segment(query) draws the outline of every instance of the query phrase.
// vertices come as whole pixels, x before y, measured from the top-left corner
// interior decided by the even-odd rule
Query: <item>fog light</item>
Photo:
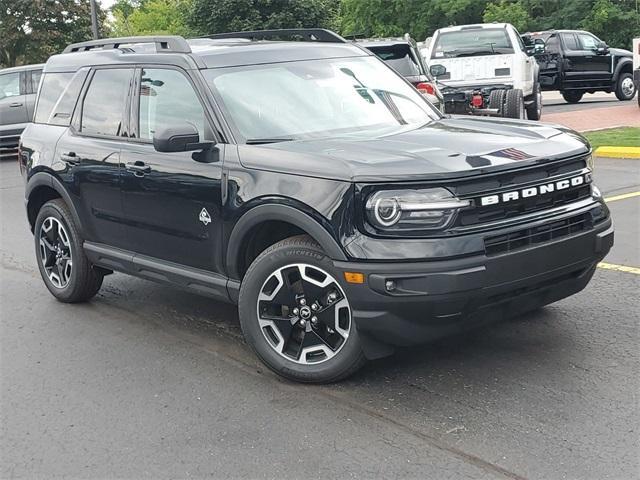
[[[385,289],[389,292],[391,292],[395,290],[396,288],[396,284],[395,282],[391,280],[387,280],[385,283]]]

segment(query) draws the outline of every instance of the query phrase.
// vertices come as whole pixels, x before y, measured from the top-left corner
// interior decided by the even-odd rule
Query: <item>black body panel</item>
[[[76,107],[67,127],[33,123],[26,128],[20,145],[20,164],[25,180],[28,217],[32,227],[39,207],[50,198],[61,197],[68,205],[83,235],[85,252],[94,265],[193,290],[235,303],[248,265],[270,244],[256,244],[259,231],[263,242],[273,233],[277,240],[305,233],[316,241],[339,270],[365,273],[365,285],[353,285],[339,280],[353,303],[355,320],[370,358],[387,351],[378,341],[402,345],[451,331],[472,320],[474,312],[496,307],[517,311],[560,299],[585,287],[595,266],[611,247],[613,235],[607,207],[591,185],[590,145],[581,135],[559,126],[518,120],[435,116],[431,122],[387,136],[350,135],[256,144],[237,143],[221,109],[199,69],[258,63],[371,55],[360,47],[347,43],[242,42],[228,39],[203,40],[190,52],[137,53],[124,48],[99,49],[83,43],[89,50],[53,56],[44,72],[71,72],[90,65],[89,85],[96,69],[123,67],[132,72],[118,128],[113,135],[87,135],[81,121],[82,109]],[[146,101],[145,114],[151,119],[150,101],[163,82],[144,77],[143,71],[160,67],[182,72],[203,105],[204,132],[191,151],[157,151],[152,141],[165,125],[146,124],[146,137],[141,140],[141,98]],[[365,202],[375,192],[396,189],[441,189],[466,202],[445,229],[436,232],[414,231],[404,234],[377,230],[365,220]],[[577,177],[586,181],[563,191],[506,204],[480,204],[479,198]],[[177,123],[196,129],[181,116]],[[84,100],[90,87],[85,85],[79,97]],[[393,293],[387,290],[388,281],[394,282]]]

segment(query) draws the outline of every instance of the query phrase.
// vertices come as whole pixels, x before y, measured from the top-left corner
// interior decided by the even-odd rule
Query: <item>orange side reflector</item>
[[[349,283],[358,284],[363,284],[364,282],[364,274],[359,272],[344,272],[344,276],[345,280]]]

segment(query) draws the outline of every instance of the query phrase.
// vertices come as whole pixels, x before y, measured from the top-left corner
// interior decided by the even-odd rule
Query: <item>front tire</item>
[[[532,95],[532,102],[526,107],[527,115],[528,120],[540,120],[542,113],[543,104],[541,88],[539,83],[536,83]]]
[[[616,87],[615,94],[618,100],[622,101],[626,101],[631,100],[634,96],[636,92],[636,88],[633,79],[632,75],[629,73],[624,73],[619,76],[618,81]]]
[[[579,91],[567,90],[569,91],[563,91],[562,94],[563,97],[567,103],[574,104],[579,103],[582,98],[585,92]]]
[[[69,208],[62,199],[54,199],[44,204],[38,214],[34,227],[34,235],[37,261],[41,275],[46,286],[53,296],[61,302],[74,303],[87,301],[97,293],[102,285],[103,275],[94,269],[84,253],[82,245],[83,241]]]
[[[292,380],[309,383],[327,383],[337,381],[350,376],[366,362],[361,346],[349,302],[332,262],[309,236],[304,235],[289,238],[275,244],[260,254],[251,265],[242,282],[239,298],[239,313],[241,326],[245,339],[260,359],[275,373]]]

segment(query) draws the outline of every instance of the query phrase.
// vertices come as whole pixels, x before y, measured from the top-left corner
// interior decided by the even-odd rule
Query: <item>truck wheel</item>
[[[542,99],[542,94],[541,89],[539,83],[536,83],[532,95],[532,102],[526,107],[527,115],[528,120],[540,120],[541,117],[543,104]]]
[[[263,362],[277,374],[296,381],[311,383],[335,382],[352,374],[364,364],[365,360],[347,296],[338,279],[339,273],[317,243],[307,236],[303,235],[286,239],[275,244],[260,254],[251,265],[242,282],[239,297],[239,313],[242,330],[247,342]]]
[[[501,89],[497,89],[492,91],[491,90],[489,97],[488,108],[493,109],[498,109],[498,115],[501,116],[503,115],[503,109],[505,94],[505,90]]]
[[[525,118],[525,111],[524,100],[522,90],[518,89],[506,90],[503,116],[508,118],[523,119]]]
[[[582,98],[584,93],[580,91],[576,91],[570,90],[568,91],[564,91],[563,90],[562,95],[566,102],[569,103],[574,104],[579,102]]]
[[[60,199],[55,199],[46,203],[39,211],[34,228],[35,247],[39,270],[47,288],[58,300],[67,303],[83,302],[93,297],[99,290],[103,281],[103,275],[94,269],[84,253],[82,246],[82,239],[67,205]]]
[[[631,100],[634,96],[636,92],[636,88],[633,79],[632,75],[629,73],[624,73],[619,76],[615,92],[617,99],[621,101],[626,101]]]

